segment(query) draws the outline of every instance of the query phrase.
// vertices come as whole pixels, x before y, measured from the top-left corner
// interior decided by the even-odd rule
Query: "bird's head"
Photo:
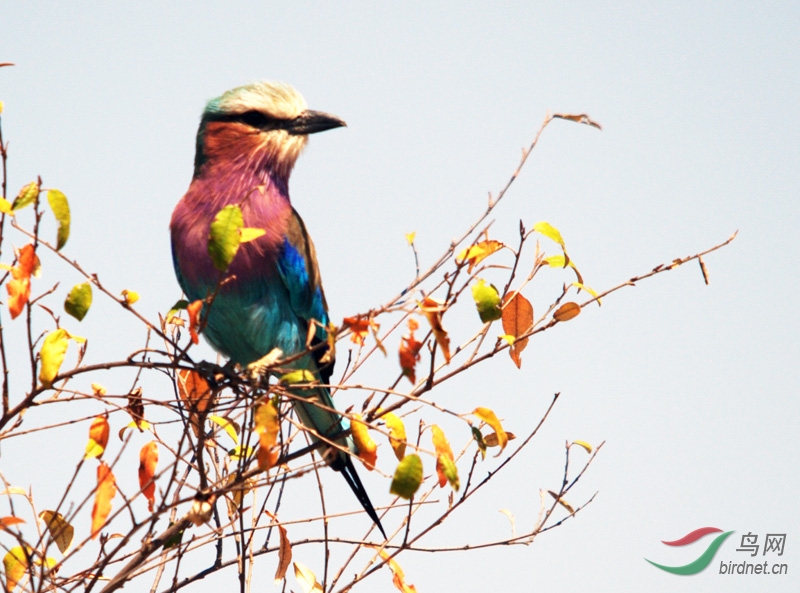
[[[305,100],[294,88],[285,83],[261,82],[235,88],[212,100],[208,103],[203,114],[197,136],[197,148],[195,160],[195,177],[199,174],[205,164],[211,162],[224,166],[233,164],[265,168],[287,179],[310,134],[346,125],[344,121],[333,115],[308,109]]]

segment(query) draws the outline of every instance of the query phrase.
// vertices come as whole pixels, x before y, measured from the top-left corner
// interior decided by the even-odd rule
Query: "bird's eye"
[[[270,121],[263,113],[256,111],[249,111],[238,115],[237,120],[252,127],[263,129],[264,128],[270,127]]]

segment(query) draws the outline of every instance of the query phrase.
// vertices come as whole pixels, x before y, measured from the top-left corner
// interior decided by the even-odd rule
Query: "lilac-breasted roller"
[[[327,345],[329,318],[313,244],[301,218],[291,205],[288,188],[290,173],[307,140],[307,135],[346,125],[344,121],[332,115],[307,109],[304,99],[290,86],[278,83],[257,83],[232,89],[207,104],[197,134],[194,173],[190,187],[173,212],[170,226],[174,267],[179,283],[189,300],[205,299],[220,289],[204,312],[207,322],[203,333],[213,347],[234,362],[245,367],[279,348],[285,358],[296,359],[286,366],[309,371],[323,384],[329,384],[334,358]],[[263,229],[266,233],[253,241],[242,243],[226,273],[230,279],[219,288],[220,276],[208,252],[210,225],[219,211],[230,204],[241,207],[245,227]],[[327,386],[295,391],[294,409],[314,440],[340,434],[348,424],[335,410]],[[326,446],[322,455],[333,470],[340,471],[367,513],[383,533],[380,521],[346,451],[356,452],[351,438],[338,436],[334,441],[339,447]]]

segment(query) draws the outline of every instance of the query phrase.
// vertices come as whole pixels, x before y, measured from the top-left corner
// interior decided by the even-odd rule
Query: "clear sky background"
[[[560,229],[588,284],[602,290],[669,260],[703,250],[740,231],[732,245],[706,258],[712,284],[705,286],[695,263],[615,294],[572,321],[533,339],[518,371],[504,355],[433,393],[439,403],[466,412],[481,404],[493,408],[517,435],[537,421],[555,391],[563,393],[552,417],[517,467],[424,542],[432,546],[482,542],[508,535],[509,522],[497,509],[511,509],[521,530],[537,517],[539,488],[559,488],[565,440],[607,441],[597,460],[569,500],[577,504],[599,490],[596,500],[575,518],[526,547],[468,553],[404,554],[400,562],[419,591],[500,590],[797,591],[800,578],[800,523],[797,510],[800,353],[796,307],[800,170],[799,4],[795,2],[472,3],[281,3],[277,2],[1,3],[0,60],[17,63],[0,71],[4,137],[10,142],[10,194],[41,173],[45,185],[61,188],[71,200],[74,227],[67,252],[116,291],[127,287],[141,292],[140,310],[153,319],[181,296],[172,271],[167,228],[170,212],[191,181],[195,131],[205,102],[232,87],[256,80],[283,80],[297,87],[312,107],[345,118],[349,127],[312,137],[292,176],[292,199],[314,237],[334,321],[384,302],[412,279],[415,265],[403,234],[415,230],[422,266],[433,261],[484,209],[487,194],[503,187],[547,112],[586,112],[603,125],[603,131],[562,121],[551,125],[514,187],[494,214],[493,237],[514,243],[518,222],[549,221]],[[787,576],[721,576],[719,561],[780,560],[775,556],[752,558],[735,550],[745,533],[786,533]],[[695,559],[709,540],[676,551],[660,544],[707,525],[735,531],[703,574],[679,578],[651,567],[642,557],[675,566]],[[142,342],[139,327],[92,310],[80,330],[90,336],[94,357],[123,356]],[[376,506],[389,502],[388,481],[372,475],[366,480]],[[27,477],[6,448],[0,464],[5,475],[21,486]],[[389,575],[373,577],[361,590],[393,591]],[[447,328],[466,334],[475,317],[445,318]],[[541,308],[552,294],[533,285],[526,294]],[[258,590],[270,590],[274,558],[263,558],[265,581]],[[330,490],[344,509],[353,503],[338,485]],[[319,571],[321,560],[310,553],[297,559]],[[71,458],[80,458],[85,441],[79,437]]]

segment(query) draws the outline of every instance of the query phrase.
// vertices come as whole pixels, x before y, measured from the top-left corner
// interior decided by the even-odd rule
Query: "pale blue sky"
[[[547,111],[590,113],[604,131],[555,121],[494,218],[493,237],[514,242],[518,223],[548,220],[561,230],[588,283],[599,290],[724,240],[739,228],[734,244],[706,258],[712,283],[707,288],[694,264],[616,294],[577,319],[531,341],[520,372],[503,356],[434,393],[439,403],[469,412],[476,404],[492,406],[517,435],[538,418],[554,391],[564,394],[539,439],[518,467],[425,542],[433,546],[494,539],[508,533],[508,521],[496,509],[509,508],[521,523],[535,520],[539,488],[558,488],[565,439],[608,443],[572,497],[576,503],[599,489],[598,499],[577,517],[530,546],[464,554],[405,554],[400,562],[419,591],[560,590],[737,591],[797,591],[800,562],[800,522],[795,508],[798,485],[798,323],[793,301],[799,291],[796,234],[800,180],[799,58],[800,5],[796,2],[454,3],[388,5],[262,2],[117,4],[52,2],[0,4],[0,60],[17,63],[0,71],[4,137],[10,142],[10,193],[39,174],[70,197],[74,226],[67,252],[113,288],[141,291],[141,310],[153,318],[178,299],[166,233],[171,210],[190,182],[196,127],[204,103],[229,88],[255,80],[285,80],[302,92],[311,107],[342,116],[349,127],[313,137],[292,178],[292,197],[315,239],[332,316],[336,320],[383,302],[413,278],[413,260],[403,235],[415,230],[422,266],[432,261],[485,207],[486,194],[502,188]],[[788,577],[726,577],[716,574],[719,560],[746,560],[735,548],[745,532],[787,534]],[[707,524],[735,531],[706,573],[678,578],[650,567],[642,556],[670,565],[690,562],[700,550],[667,548],[660,543]],[[123,336],[137,325],[108,325],[120,316],[92,311],[79,330],[92,337],[93,356],[123,356],[133,347]],[[388,483],[370,475],[368,485],[376,505],[388,502]],[[378,575],[361,590],[392,591],[390,578]],[[533,305],[545,306],[547,293],[531,286]],[[264,559],[265,588],[271,589],[272,559]],[[345,499],[346,490],[330,485],[331,495]],[[8,478],[10,455],[5,449],[2,464]],[[297,558],[318,569],[318,557]]]

